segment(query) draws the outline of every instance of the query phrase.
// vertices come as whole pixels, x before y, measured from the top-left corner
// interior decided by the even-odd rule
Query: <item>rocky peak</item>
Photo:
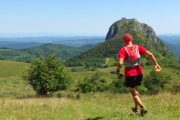
[[[138,22],[136,19],[130,19],[122,18],[122,19],[112,24],[111,27],[110,27],[106,37],[106,40],[109,40],[113,38],[114,37],[122,37],[123,34],[127,32],[133,33],[132,32],[140,33],[145,36],[149,39],[153,41],[155,41],[156,44],[157,40],[158,40],[154,31],[151,27],[146,24]]]

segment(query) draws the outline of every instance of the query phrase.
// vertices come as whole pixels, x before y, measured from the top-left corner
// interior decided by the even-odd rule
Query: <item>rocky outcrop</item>
[[[122,19],[118,21],[111,25],[111,27],[110,27],[106,37],[106,40],[109,40],[113,38],[114,37],[122,37],[123,34],[127,32],[134,33],[132,32],[140,33],[147,37],[148,39],[153,41],[155,42],[159,41],[158,40],[154,31],[151,27],[146,24],[138,22],[136,19],[130,19],[122,18]]]

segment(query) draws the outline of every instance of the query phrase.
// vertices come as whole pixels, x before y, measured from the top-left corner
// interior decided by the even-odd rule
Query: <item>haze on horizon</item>
[[[30,35],[57,35],[66,36],[71,35],[90,36],[90,35],[105,36],[106,35],[111,24],[123,17],[131,19],[131,18],[135,18],[139,21],[145,23],[149,25],[154,29],[157,34],[180,34],[180,6],[180,0],[156,0],[151,1],[139,0],[138,1],[132,0],[95,0],[78,0],[74,1],[70,0],[45,0],[32,0],[28,1],[20,0],[7,0],[5,1],[1,1],[0,6],[0,36],[17,35],[25,36]]]

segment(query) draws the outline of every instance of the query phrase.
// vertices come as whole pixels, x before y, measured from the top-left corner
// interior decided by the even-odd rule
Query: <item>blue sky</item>
[[[116,21],[121,19],[122,17],[131,18],[135,18],[139,21],[145,23],[149,25],[154,29],[157,34],[180,34],[180,0],[0,0],[0,33],[15,34],[33,34],[56,35],[101,35],[105,36],[111,24]]]

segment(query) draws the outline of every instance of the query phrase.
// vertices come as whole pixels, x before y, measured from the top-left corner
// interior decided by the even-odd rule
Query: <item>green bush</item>
[[[123,93],[128,92],[128,90],[124,84],[125,83],[125,79],[124,78],[120,79],[116,76],[109,87],[109,90],[114,93]]]
[[[102,78],[102,74],[101,72],[97,72],[90,77],[86,77],[83,81],[78,84],[78,91],[80,91],[84,93],[93,92],[97,92],[97,91],[101,92],[107,90],[108,86],[108,84],[106,80]]]
[[[158,73],[154,71],[151,71],[150,74],[145,77],[144,80],[143,84],[146,89],[147,87],[147,93],[152,94],[154,94],[164,90],[166,90],[166,86],[168,85],[171,80],[171,76],[169,75],[163,74],[165,73],[158,72]]]
[[[143,83],[142,85],[138,87],[138,90],[141,91],[139,92],[143,94],[148,93],[148,90],[144,85]]]
[[[70,78],[64,66],[58,61],[56,56],[55,55],[51,55],[47,57],[46,58],[42,57],[34,61],[31,65],[27,72],[23,76],[24,79],[28,81],[28,82],[33,88],[36,91],[37,95],[42,96],[46,96],[48,92],[54,92],[59,90],[63,90],[67,88],[70,82]]]

